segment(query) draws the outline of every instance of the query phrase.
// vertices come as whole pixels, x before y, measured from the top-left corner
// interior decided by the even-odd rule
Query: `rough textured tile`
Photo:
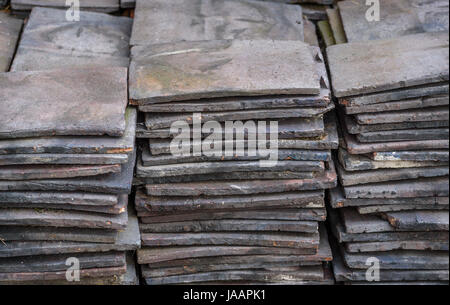
[[[256,231],[261,232],[265,231],[280,232],[294,232],[313,233],[318,231],[318,223],[313,221],[297,221],[245,220],[207,220],[203,221],[189,221],[169,223],[147,224],[140,224],[140,229],[141,233],[153,233],[196,232],[216,232],[249,231]]]
[[[276,181],[278,180],[256,181],[241,181],[193,183],[166,184],[150,185],[146,185],[148,195],[163,196],[196,196],[205,195],[209,196],[226,195],[236,195],[279,192],[302,191],[321,189],[331,188],[336,185],[336,173],[333,164],[330,169],[324,172],[324,175],[315,179]]]
[[[326,150],[337,149],[339,145],[338,135],[335,117],[334,113],[329,113],[324,117],[325,129],[325,135],[319,138],[293,139],[278,139],[278,149],[301,150]],[[166,154],[170,154],[170,140],[164,139],[154,139],[149,142],[150,151],[152,155]],[[191,142],[191,152],[193,145],[200,145],[200,142]],[[248,141],[244,140],[244,147],[246,147]],[[235,146],[237,142],[234,138],[233,142]],[[227,141],[223,144],[226,145]]]
[[[60,271],[56,272],[52,272],[32,273],[28,274],[24,273],[18,274],[14,274],[10,277],[15,277],[12,281],[16,284],[20,281],[35,281],[58,280],[66,280],[66,271]],[[81,269],[80,272],[80,279],[91,278],[114,276],[118,277],[121,275],[126,273],[126,265],[118,267],[97,268]],[[5,279],[8,283],[12,283],[8,273]]]
[[[237,267],[230,270],[249,269],[248,267],[243,269],[243,266],[261,266],[265,264],[268,268],[277,266],[279,267],[295,264],[295,266],[317,266],[322,265],[322,261],[326,261],[331,259],[331,257],[327,257],[323,254],[320,255],[316,254],[316,261],[312,260],[302,260],[302,256],[291,255],[293,256],[259,255],[243,255],[216,257],[204,257],[180,259],[168,261],[157,262],[141,266],[150,268],[146,270],[154,274],[163,273],[175,273],[184,269],[184,273],[197,273],[194,271],[204,268],[225,268],[224,270],[228,270],[230,266]],[[187,265],[192,266],[193,270],[187,270],[183,267]]]
[[[406,281],[449,281],[449,270],[383,270],[380,274],[380,281],[397,281],[403,284]],[[351,269],[346,266],[338,248],[337,249],[333,248],[333,271],[337,282],[357,281],[366,282],[366,270]]]
[[[363,125],[356,122],[352,116],[344,116],[344,124],[347,130],[351,134],[356,134],[373,132],[382,131],[396,131],[408,129],[417,129],[436,128],[440,128],[449,127],[449,121],[439,121],[417,122],[408,122],[385,124],[381,124]]]
[[[336,43],[332,30],[330,23],[329,24],[328,20],[323,20],[318,22],[318,27],[323,40],[326,47],[328,47],[336,44]]]
[[[344,187],[344,191],[346,198],[400,198],[423,197],[448,197],[449,182],[448,177],[439,177],[435,178],[425,178],[414,180],[407,180],[392,182],[387,182],[372,184],[361,185]]]
[[[311,21],[304,17],[303,23],[304,29],[304,41],[310,45],[319,47],[319,45],[318,38],[316,32],[317,32],[316,27],[316,25]]]
[[[277,40],[303,40],[303,16],[301,7],[268,2],[248,1],[225,1],[203,0],[196,1],[184,0],[173,0],[169,2],[162,0],[137,1],[135,15],[135,21],[131,41],[131,45],[146,45],[184,41],[220,40],[227,39],[237,39],[256,40],[260,39]],[[151,33],[145,30],[150,28],[152,29]],[[177,20],[177,22],[169,22],[169,20]]]
[[[65,255],[33,256],[21,258],[20,260],[13,258],[6,258],[0,259],[0,281],[9,280],[19,280],[28,279],[34,277],[31,273],[42,273],[62,271],[66,271],[67,269],[66,260],[70,257],[70,253]],[[100,268],[111,267],[117,267],[125,265],[125,252],[109,252],[107,253],[81,253],[76,256],[80,262],[80,269]]]
[[[273,247],[225,246],[196,246],[192,247],[169,247],[159,248],[161,247],[143,248],[138,250],[138,264],[151,264],[157,262],[161,262],[201,257],[212,257],[243,256],[255,255],[274,256],[280,256],[284,258],[287,256],[294,256],[299,262],[303,258],[307,260],[317,261],[316,250],[310,249],[280,248]]]
[[[344,208],[339,210],[343,225],[346,233],[357,234],[365,233],[369,233],[390,232],[397,230],[393,227],[386,221],[377,216],[373,215],[362,215],[358,213],[356,209],[352,208]]]
[[[209,170],[204,170],[210,172],[206,174],[177,175],[157,176],[161,173],[155,174],[149,174],[142,171],[139,174],[132,182],[139,181],[144,184],[149,184],[148,181],[154,181],[150,184],[161,183],[181,183],[185,182],[208,181],[239,180],[262,180],[285,179],[312,179],[321,175],[323,170],[306,171],[299,168],[296,172],[293,165],[290,169],[284,170],[280,169],[275,171],[269,170],[260,170],[259,163],[254,163],[256,170],[244,170],[228,172],[228,170],[217,172],[212,168]],[[200,163],[199,163],[198,167],[202,167]],[[242,162],[248,164],[250,163],[244,162]],[[186,171],[190,171],[187,168]]]
[[[259,161],[219,161],[217,162],[205,162],[183,163],[164,165],[144,166],[138,162],[137,166],[136,175],[139,177],[155,177],[176,176],[185,175],[208,174],[217,173],[240,172],[290,171],[297,172],[319,172],[324,171],[325,167],[324,163],[320,161],[278,161],[276,165],[272,167],[260,167]]]
[[[346,243],[345,246],[346,251],[350,253],[371,252],[378,252],[402,250],[416,250],[447,251],[449,250],[449,246],[448,242],[440,241],[436,241],[420,240],[417,239],[413,240],[399,240],[395,241],[375,242],[351,243]]]
[[[230,209],[250,209],[283,207],[302,208],[324,208],[324,192],[320,191],[298,192],[288,193],[257,195],[207,197],[158,197],[146,195],[142,190],[137,190],[135,198],[135,206],[138,211],[148,210],[150,211],[165,212],[188,211],[205,210]]]
[[[62,280],[26,281],[14,282],[12,281],[2,282],[2,285],[78,285],[139,285],[139,280],[136,273],[136,267],[134,262],[134,258],[128,253],[126,256],[127,265],[126,263],[126,273],[122,274],[114,274],[110,276],[102,277],[85,278],[81,278],[79,282],[68,282],[65,278]],[[119,272],[122,273],[123,269]]]
[[[169,164],[197,162],[216,161],[244,161],[259,160],[260,156],[233,156],[229,157],[223,156],[189,156],[174,156],[169,154],[155,155],[150,154],[149,147],[144,144],[141,154],[142,165],[146,166],[163,165]],[[298,161],[331,161],[331,151],[315,150],[310,150],[278,149],[278,158],[281,162],[283,160],[287,161],[289,160]]]
[[[80,11],[80,22],[66,21],[66,10],[61,10],[36,7],[32,12],[22,35],[20,43],[10,71],[29,71],[55,69],[79,66],[77,67],[92,65],[129,67],[129,41],[131,33],[132,19],[124,17],[119,17],[98,13]]]
[[[345,106],[344,110],[346,114],[371,113],[385,112],[390,111],[397,111],[401,110],[422,108],[431,107],[444,106],[449,104],[449,95],[442,95],[440,96],[430,96],[418,98],[387,102],[358,106]]]
[[[304,16],[311,20],[325,20],[327,19],[326,8],[330,8],[323,5],[318,5],[313,3],[317,3],[317,2],[313,0],[311,1],[307,0],[306,2],[302,0],[300,0],[302,4],[303,12]],[[326,4],[330,4],[332,3],[328,3]]]
[[[365,155],[352,155],[348,153],[345,149],[339,147],[338,155],[339,163],[343,166],[346,171],[361,171],[365,170],[388,169],[415,168],[428,167],[449,165],[445,162],[429,161],[413,161],[391,160],[387,160],[379,161],[373,160]]]
[[[333,208],[337,208],[353,206],[357,207],[360,206],[388,205],[398,205],[419,204],[433,206],[439,205],[448,206],[449,204],[449,197],[423,197],[401,198],[365,198],[361,199],[355,198],[346,198],[341,187],[340,187],[329,190],[328,193],[330,199],[330,203]]]
[[[40,191],[30,192],[17,192],[7,191],[5,192],[0,192],[0,207],[2,203],[15,203],[20,202],[24,204],[42,203],[47,204],[73,205],[94,206],[115,206],[118,202],[118,195],[113,195],[97,193],[67,192],[44,192]]]
[[[328,150],[337,149],[338,145],[337,130],[330,130],[328,125],[327,132],[323,137],[315,138],[278,139],[278,148],[286,150]],[[173,140],[161,139],[151,139],[149,145],[150,151],[152,155],[157,155],[171,154],[170,144]],[[234,145],[234,146],[242,144],[246,150],[249,142],[246,140],[241,141],[239,140],[228,141],[226,140],[222,142],[224,147],[227,145]],[[199,141],[195,142],[191,141],[190,146],[190,150],[192,153],[194,145],[199,147],[202,143]],[[253,143],[257,145],[257,142]]]
[[[37,153],[35,154],[10,154],[4,155],[0,154],[0,166],[4,166],[21,165],[26,164],[30,165],[34,164],[39,166],[42,165],[64,165],[68,164],[87,165],[110,165],[123,164],[127,162],[130,156],[126,154],[63,154],[53,153],[45,154]]]
[[[448,82],[441,82],[443,83],[429,84],[423,85],[397,89],[393,90],[380,92],[371,94],[366,94],[357,96],[345,97],[339,99],[339,103],[344,106],[353,107],[383,103],[411,99],[423,98],[424,97],[440,95],[449,95],[449,87]]]
[[[387,212],[382,214],[383,218],[387,219],[392,226],[399,229],[404,230],[408,230],[439,231],[449,231],[449,215],[448,211],[408,211],[406,212]]]
[[[286,171],[246,172],[242,171],[242,172],[219,173],[198,175],[194,175],[170,176],[157,178],[135,177],[133,179],[133,185],[139,186],[143,186],[147,184],[183,183],[192,182],[210,181],[239,180],[262,180],[285,179],[312,179],[320,175],[320,172],[300,172]]]
[[[33,204],[18,202],[2,203],[0,208],[11,208],[15,209],[22,208],[30,209],[31,208],[39,211],[42,210],[65,211],[74,211],[89,212],[105,214],[110,214],[117,215],[126,212],[128,201],[128,195],[119,195],[119,201],[116,205],[112,206],[94,206],[66,204],[59,204],[37,203],[31,203]]]
[[[374,22],[369,22],[365,17],[369,7],[364,0],[348,0],[338,2],[338,7],[341,14],[344,26],[345,32],[349,42],[363,41],[384,39],[398,37],[416,33],[445,31],[449,29],[449,5],[447,0],[430,1],[418,0],[419,1],[401,0],[394,1],[384,0],[379,1],[380,8],[380,21]]]
[[[202,245],[235,246],[257,246],[270,247],[293,248],[299,248],[306,249],[310,248],[317,249],[319,244],[319,234],[309,233],[263,233],[259,232],[243,233],[236,233],[232,232],[222,233],[215,233],[203,232],[201,233],[141,233],[142,245],[151,247],[164,246],[198,246]]]
[[[128,217],[129,215],[128,224],[125,230],[119,230],[115,243],[109,244],[103,243],[81,242],[43,241],[28,241],[22,242],[20,241],[7,243],[7,245],[0,243],[0,257],[16,257],[40,255],[65,254],[68,253],[104,252],[113,251],[133,251],[140,247],[140,236],[137,217],[133,213],[132,209],[129,209]]]
[[[338,211],[334,209],[328,209],[328,216],[330,221],[332,233],[337,239],[339,243],[350,242],[370,242],[385,241],[408,240],[419,240],[442,241],[448,241],[449,236],[449,232],[442,231],[440,232],[402,232],[398,231],[380,232],[348,233],[341,220]]]
[[[290,118],[278,120],[278,138],[281,139],[295,138],[318,137],[324,135],[324,124],[322,115],[309,118]],[[146,138],[173,138],[176,134],[170,133],[170,128],[160,129],[148,129],[138,123],[137,130],[137,137]],[[200,127],[198,130],[196,127],[192,126],[191,138],[193,132],[200,133],[203,139],[212,133],[209,132],[203,132]],[[221,122],[222,132],[222,139],[225,135],[225,123]],[[265,120],[268,132],[270,132],[270,120]],[[247,130],[244,130],[245,134],[243,138],[248,139],[249,134]],[[243,122],[245,126],[247,122]],[[235,120],[234,116],[232,119]]]
[[[122,137],[94,136],[87,137],[83,136],[72,137],[63,136],[32,138],[10,139],[4,139],[0,140],[0,158],[4,158],[5,162],[10,158],[14,160],[29,164],[38,164],[43,161],[45,165],[49,162],[60,162],[60,164],[79,164],[66,162],[90,162],[88,164],[98,164],[93,162],[99,162],[105,158],[104,154],[111,154],[111,159],[123,159],[124,155],[128,161],[126,154],[132,153],[134,149],[136,121],[137,117],[136,108],[128,107],[125,113],[125,132]],[[19,154],[18,158],[13,157],[17,154]],[[35,157],[40,161],[35,161]],[[80,155],[81,154],[90,154],[88,155]],[[3,156],[7,154],[11,156]],[[101,164],[107,161],[103,161]],[[41,154],[45,155],[39,156]]]
[[[170,276],[192,274],[196,274],[206,272],[224,271],[251,270],[257,269],[264,270],[270,270],[274,271],[278,270],[282,272],[285,271],[295,271],[300,266],[304,267],[307,266],[312,266],[307,264],[302,264],[298,262],[289,261],[285,262],[259,262],[258,257],[248,263],[236,263],[232,264],[220,262],[213,264],[200,264],[202,265],[189,264],[189,268],[179,267],[175,267],[157,268],[153,267],[153,264],[145,265],[140,266],[144,277],[151,278],[165,277]],[[196,258],[191,260],[195,262]],[[320,264],[313,266],[322,266]]]
[[[383,169],[359,171],[345,171],[338,163],[337,165],[338,176],[342,185],[345,186],[357,185],[382,182],[394,181],[434,177],[449,176],[449,169],[448,165],[433,167],[411,168]]]
[[[11,0],[12,9],[17,10],[30,10],[34,7],[39,6],[60,8],[64,8],[67,6],[65,0]],[[80,8],[82,9],[103,12],[108,13],[116,11],[119,9],[119,2],[116,0],[91,0],[87,2],[85,1],[80,1]]]
[[[332,30],[333,36],[337,44],[347,43],[348,42],[346,36],[343,26],[341,17],[340,12],[337,8],[332,8],[334,9],[326,9],[326,11],[329,23]]]
[[[5,72],[9,71],[10,65],[13,58],[21,29],[23,24],[22,20],[11,17],[7,14],[3,12],[0,12],[0,72]]]
[[[320,77],[320,93],[317,95],[286,95],[252,96],[244,97],[242,96],[218,98],[205,98],[197,100],[192,100],[181,102],[176,102],[155,104],[150,100],[131,100],[130,103],[140,105],[139,110],[145,112],[178,112],[231,111],[257,109],[284,108],[307,107],[325,107],[329,105],[331,101],[330,96],[330,84],[324,58],[319,47],[310,47],[313,56],[316,64],[316,69],[317,73]]]
[[[113,230],[97,229],[73,228],[40,227],[20,226],[0,226],[0,239],[5,242],[14,241],[61,241],[82,242],[105,243],[115,243],[117,236],[117,232]]]
[[[426,161],[445,162],[449,162],[449,154],[448,150],[422,150],[418,151],[408,151],[386,152],[375,152],[367,155],[372,159],[376,161]]]
[[[309,95],[320,94],[320,78],[316,70],[316,64],[307,44],[299,41],[239,41],[225,40],[221,41],[185,42],[173,44],[166,44],[143,47],[139,46],[132,48],[132,61],[130,67],[130,98],[136,100],[150,100],[156,102],[188,100],[192,99],[239,96],[290,94],[305,94]],[[246,68],[250,66],[254,67],[251,71]],[[273,74],[274,69],[277,73]]]
[[[202,211],[181,213],[160,214],[148,212],[138,212],[138,216],[140,217],[141,223],[161,223],[187,221],[214,220],[234,219],[255,220],[276,220],[309,221],[326,221],[326,209],[287,209],[277,208],[275,209],[247,210],[218,210],[203,212]]]
[[[302,118],[300,119],[320,117],[335,107],[331,104],[327,107],[323,108],[312,108],[276,109],[254,110],[220,112],[201,112],[201,118],[203,122],[212,121],[224,122],[226,121],[269,120],[292,118]],[[194,114],[190,113],[146,113],[145,120],[145,124],[148,129],[158,129],[169,128],[176,122],[181,121],[186,122],[191,125],[193,121]]]
[[[150,104],[139,106],[139,110],[143,112],[189,112],[224,111],[255,110],[254,109],[290,108],[303,107],[324,107],[329,105],[330,103],[329,95],[324,92],[330,92],[327,90],[321,89],[321,95],[284,95],[253,97],[214,98],[210,99],[206,98],[198,100],[194,100],[182,102],[158,103]],[[139,104],[140,101],[133,101],[133,104]]]
[[[67,178],[94,176],[110,173],[116,173],[121,171],[121,165],[43,165],[20,165],[16,166],[0,166],[0,180],[23,180],[44,179]]]
[[[441,107],[421,109],[407,110],[387,112],[373,113],[367,113],[357,114],[354,116],[358,124],[383,124],[396,123],[409,122],[432,121],[443,121],[448,119],[449,114],[449,110],[448,106],[446,107]]]
[[[311,267],[296,267],[297,270],[289,271],[276,271],[254,270],[219,271],[207,272],[183,275],[179,275],[151,278],[153,277],[146,277],[145,271],[143,275],[147,285],[181,284],[201,282],[218,281],[238,281],[247,280],[265,282],[286,283],[307,280],[316,280],[318,281],[323,280],[324,276],[322,266],[313,266]]]
[[[449,210],[449,207],[444,205],[440,205],[418,204],[401,204],[399,205],[386,205],[358,207],[357,209],[360,214],[371,214],[383,212],[396,212],[400,211],[421,210]]]
[[[200,246],[182,247],[179,246],[175,247],[160,247],[142,248],[137,250],[138,264],[151,264],[157,262],[163,262],[168,261],[202,257],[215,257],[238,256],[260,255],[269,256],[293,256],[300,261],[302,257],[308,260],[318,261],[315,255],[316,250],[312,249],[267,247],[249,246]]]
[[[57,179],[30,180],[24,181],[0,181],[0,191],[79,191],[99,193],[108,193],[117,194],[130,193],[136,156],[135,153],[129,159],[127,163],[122,166],[122,172],[107,174],[96,177],[85,177],[77,178]]]
[[[449,149],[449,140],[432,140],[410,141],[387,142],[377,143],[361,143],[357,142],[355,135],[350,135],[343,127],[342,131],[347,151],[351,154],[363,154],[383,152],[392,152],[414,150],[430,150]]]
[[[371,93],[445,81],[449,79],[448,33],[430,33],[410,35],[388,40],[382,40],[359,43],[350,43],[331,46],[327,50],[334,95],[340,97]]]
[[[118,215],[110,215],[79,212],[56,210],[49,210],[23,209],[16,208],[18,209],[0,209],[0,225],[38,226],[67,227],[102,229],[116,229],[114,230],[124,229],[127,225],[128,218],[126,210],[122,213]]]
[[[182,266],[191,265],[194,260],[206,261],[207,264],[226,263],[248,262],[257,259],[263,262],[295,261],[301,263],[312,262],[331,261],[332,257],[331,250],[325,228],[321,225],[320,232],[320,242],[319,249],[313,253],[305,253],[311,250],[309,249],[279,248],[271,247],[244,247],[240,246],[234,247],[226,247],[222,246],[212,247],[207,246],[193,247],[142,248],[137,251],[137,260],[138,264],[151,264],[155,266]]]
[[[418,270],[426,269],[439,270],[444,270],[449,268],[448,252],[434,251],[398,251],[376,252],[356,254],[354,253],[350,254],[343,250],[342,254],[345,264],[350,268],[367,270],[366,262],[369,257],[377,257],[380,263],[380,269],[385,270],[397,269]]]
[[[422,129],[404,130],[382,131],[363,133],[356,135],[357,140],[362,143],[375,142],[385,142],[386,140],[393,141],[410,141],[433,140],[440,140],[449,138],[449,128],[435,128],[433,129]]]
[[[4,138],[64,135],[100,135],[123,136],[125,129],[125,110],[127,103],[127,70],[123,68],[116,68],[99,67],[95,68],[72,69],[70,73],[65,70],[60,70],[29,72],[13,72],[0,74],[0,106],[2,110],[0,118],[2,122],[0,129],[0,137]]]

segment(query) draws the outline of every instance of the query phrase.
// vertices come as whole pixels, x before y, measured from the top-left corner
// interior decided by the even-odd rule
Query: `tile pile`
[[[136,113],[132,108],[125,112],[127,101],[127,68],[100,68],[84,69],[59,70],[1,73],[0,78],[1,93],[0,162],[0,226],[2,243],[0,247],[1,266],[0,281],[16,281],[65,280],[66,260],[69,256],[80,259],[81,277],[116,277],[126,272],[125,251],[135,249],[140,245],[136,218],[127,211],[128,195],[131,191],[134,162],[134,136]]]
[[[302,20],[300,6],[294,10],[282,4],[245,1],[201,1],[202,13],[188,1],[161,1],[157,17],[147,2],[138,0],[132,42],[130,74],[130,98],[132,103],[138,105],[143,117],[137,128],[137,137],[142,139],[134,183],[138,186],[135,201],[139,218],[143,249],[138,250],[138,263],[147,284],[210,283],[235,282],[327,284],[333,282],[325,262],[332,259],[325,228],[320,223],[326,219],[324,189],[335,187],[337,178],[331,158],[331,149],[337,149],[338,141],[334,117],[325,113],[332,109],[325,66],[319,50],[302,42],[303,30],[294,20]],[[250,124],[254,121],[278,121],[278,141],[262,141],[265,148],[279,147],[275,167],[262,167],[260,161],[266,158],[260,150],[255,156],[240,153],[257,140],[250,131],[240,139],[223,131],[225,121],[239,121]],[[283,21],[261,33],[264,26],[238,15],[258,16],[249,12],[264,13],[265,19]],[[215,155],[205,153],[205,140],[217,134],[213,146],[231,143],[232,153],[225,156],[222,145]],[[179,138],[187,149],[187,155],[176,154],[170,144]],[[194,17],[201,24],[209,24],[205,31],[188,26]],[[178,128],[171,132],[173,125],[192,128],[185,135],[179,134]],[[213,121],[214,130],[197,125],[197,120],[202,122]],[[172,27],[166,34],[167,25],[159,25],[163,19],[180,21],[168,24]],[[149,27],[153,29],[151,36],[141,30]],[[184,37],[202,41],[180,41]],[[169,19],[166,14],[176,14]],[[257,40],[244,40],[253,37]]]
[[[95,13],[82,12],[82,21],[76,23],[66,22],[63,10],[34,8],[25,29],[12,67],[14,72],[0,74],[0,122],[0,235],[0,283],[72,283],[66,281],[67,259],[75,256],[80,263],[82,284],[136,284],[137,280],[134,259],[124,252],[136,250],[140,245],[139,229],[134,210],[127,207],[135,162],[135,133],[137,112],[134,108],[127,108],[127,61],[122,46],[131,29],[131,20]]]
[[[365,279],[366,261],[373,257],[379,259],[381,270],[381,282],[448,282],[448,231],[449,227],[448,200],[449,121],[448,117],[449,55],[448,32],[407,35],[391,39],[335,45],[327,48],[327,53],[334,95],[338,98],[341,130],[341,144],[336,165],[341,186],[329,192],[332,207],[340,210],[330,210],[330,221],[336,240],[334,259],[334,272],[337,281],[362,283]]]

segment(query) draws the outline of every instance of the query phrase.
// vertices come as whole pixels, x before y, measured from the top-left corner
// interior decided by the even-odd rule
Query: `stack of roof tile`
[[[137,279],[132,257],[126,258],[126,252],[141,246],[137,220],[132,208],[127,208],[135,161],[134,145],[137,110],[127,107],[127,71],[128,57],[125,53],[131,25],[131,20],[95,13],[82,13],[82,22],[71,23],[65,20],[65,10],[35,8],[25,28],[11,72],[0,74],[1,123],[0,128],[0,226],[0,283],[19,283],[134,284]],[[79,260],[81,282],[67,282],[67,259],[73,257]]]
[[[200,1],[200,6],[184,0],[146,2],[138,0],[133,29],[130,74],[130,98],[142,113],[142,120],[138,126],[137,136],[142,139],[137,165],[135,182],[138,186],[135,202],[139,218],[143,247],[138,253],[138,261],[147,284],[240,282],[253,283],[332,283],[325,261],[332,260],[325,229],[318,223],[325,220],[324,189],[336,186],[336,176],[330,150],[337,148],[338,142],[334,118],[326,114],[332,107],[324,63],[319,50],[311,47],[303,42],[301,7],[258,1]],[[219,146],[228,135],[220,131],[227,121],[276,121],[278,125],[278,154],[274,167],[261,166],[262,155],[241,154],[236,148],[228,157],[221,148],[216,155],[194,154],[211,132],[193,124],[199,119],[203,122],[214,121]],[[174,138],[186,140],[187,154],[177,156],[171,148]],[[242,145],[247,148],[254,134],[248,133],[241,139],[228,139],[232,146]],[[191,129],[184,137],[170,129],[180,122]],[[142,30],[152,28],[151,32]]]
[[[337,239],[335,255],[334,270],[337,281],[361,282],[365,280],[366,261],[374,257],[379,260],[381,270],[379,281],[384,282],[404,281],[414,283],[448,281],[448,157],[448,125],[448,104],[449,56],[448,32],[433,32],[403,36],[389,39],[336,45],[328,48],[327,53],[334,95],[338,98],[342,137],[336,165],[341,186],[329,193],[332,208],[342,208],[337,211],[330,211],[332,228]]]

